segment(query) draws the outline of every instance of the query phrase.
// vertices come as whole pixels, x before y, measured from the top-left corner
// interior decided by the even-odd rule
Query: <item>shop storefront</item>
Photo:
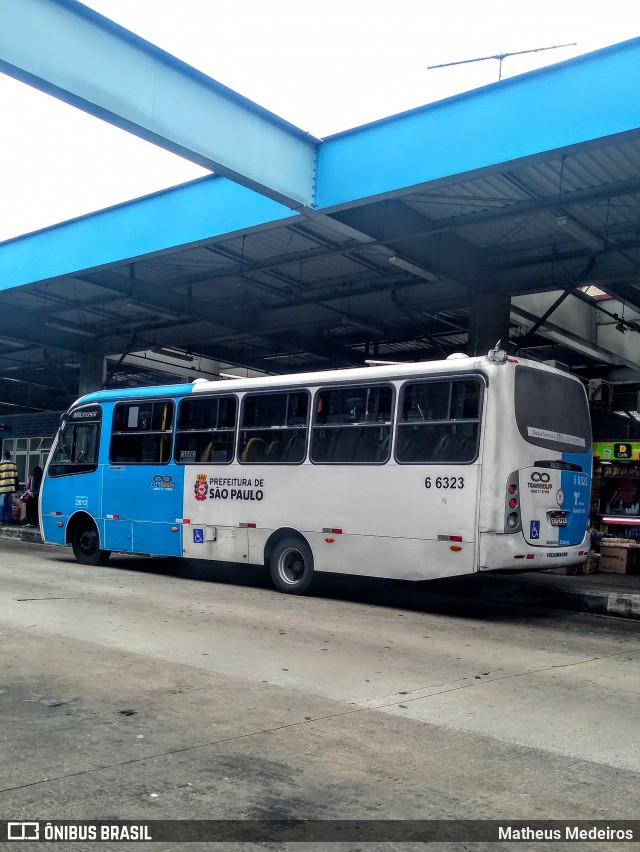
[[[634,539],[640,541],[640,441],[597,441],[593,447],[593,483],[591,507],[591,526],[616,538]]]

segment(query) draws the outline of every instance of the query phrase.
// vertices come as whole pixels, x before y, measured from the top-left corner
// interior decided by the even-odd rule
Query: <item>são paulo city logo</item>
[[[205,474],[197,474],[196,481],[194,486],[195,498],[197,500],[202,501],[206,500],[208,492],[207,478]]]
[[[208,479],[205,474],[197,474],[194,486],[195,500],[203,501],[208,498],[214,500],[228,500],[261,501],[264,497],[264,479],[260,478],[212,477]]]

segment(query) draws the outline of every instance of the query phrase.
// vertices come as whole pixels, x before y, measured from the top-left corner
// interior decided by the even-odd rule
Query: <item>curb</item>
[[[608,595],[606,605],[606,614],[625,618],[636,619],[640,619],[640,596],[626,594],[612,593]]]
[[[35,528],[26,528],[18,525],[14,526],[3,527],[0,531],[0,539],[4,539],[14,541],[22,541],[32,543],[42,544],[43,540],[39,530]]]
[[[571,589],[538,585],[534,582],[518,582],[506,577],[501,581],[492,578],[490,584],[482,584],[477,590],[480,597],[486,601],[499,599],[509,603],[558,610],[640,620],[640,593],[578,588]]]

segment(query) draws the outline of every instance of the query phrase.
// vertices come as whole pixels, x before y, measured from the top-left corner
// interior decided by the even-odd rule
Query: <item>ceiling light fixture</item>
[[[581,242],[595,251],[603,251],[605,247],[605,242],[579,223],[571,219],[567,216],[561,216],[556,218],[556,222],[557,226]]]
[[[439,280],[439,277],[435,274],[401,257],[395,255],[388,258],[389,263],[402,269],[414,275],[430,282],[434,282]]]
[[[62,322],[52,321],[45,321],[43,326],[50,328],[56,329],[64,332],[86,337],[93,338],[96,336],[92,333],[83,329],[68,325]]]
[[[167,347],[159,346],[154,351],[158,354],[164,355],[168,357],[189,362],[194,362],[194,356],[188,353]]]

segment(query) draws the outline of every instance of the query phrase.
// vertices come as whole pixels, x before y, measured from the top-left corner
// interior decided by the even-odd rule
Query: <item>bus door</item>
[[[108,463],[103,468],[103,486],[104,548],[109,550],[166,555],[182,555],[183,479],[183,468],[173,464],[171,458],[171,444],[174,403],[169,400],[139,400],[134,402],[118,403],[115,407]]]
[[[583,464],[568,461],[542,460],[519,471],[519,484],[522,530],[527,544],[534,546],[575,546],[581,544],[584,538],[590,498],[590,469],[584,470],[586,456],[576,456]]]

